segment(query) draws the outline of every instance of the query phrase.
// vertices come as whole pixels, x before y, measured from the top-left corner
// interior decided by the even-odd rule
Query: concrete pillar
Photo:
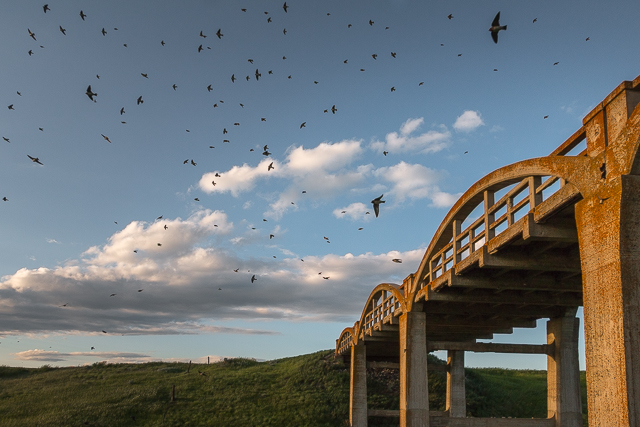
[[[637,427],[640,423],[640,176],[621,175],[607,180],[601,187],[600,194],[586,198],[576,204],[575,212],[579,238],[583,283],[586,358],[589,417],[589,427]]]
[[[400,358],[400,427],[429,427],[429,412],[427,362],[426,329],[426,312],[409,312],[399,316]]]
[[[365,343],[361,342],[356,345],[351,346],[350,384],[350,407],[349,418],[351,427],[367,427],[368,418],[366,372],[366,348]]]
[[[579,319],[575,317],[576,308],[568,311],[566,316],[550,319],[547,323],[547,344],[555,344],[555,351],[553,356],[547,356],[548,367],[547,372],[548,394],[548,418],[556,419],[556,427],[582,427],[582,408],[580,388],[580,378],[578,349]]]
[[[446,411],[448,411],[450,417],[466,417],[466,396],[465,383],[464,356],[465,352],[460,350],[449,350],[447,360],[448,367],[447,378],[446,401]]]

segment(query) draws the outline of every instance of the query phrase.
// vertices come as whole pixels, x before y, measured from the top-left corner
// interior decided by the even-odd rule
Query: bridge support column
[[[466,417],[466,394],[465,383],[464,356],[465,352],[460,350],[448,350],[448,358],[447,385],[446,394],[446,411],[448,411],[450,417]]]
[[[578,346],[578,339],[580,323],[579,319],[574,316],[577,308],[569,310],[565,316],[551,319],[547,322],[547,343],[555,346],[554,354],[547,357],[548,409],[548,418],[556,419],[556,427],[579,427],[583,426],[582,415]]]
[[[349,414],[351,427],[367,427],[368,419],[367,396],[366,371],[366,348],[365,343],[361,342],[351,346],[350,384],[350,412]]]
[[[409,312],[399,316],[400,362],[400,427],[429,427],[429,410],[427,364],[426,326],[426,312]]]
[[[628,427],[640,425],[640,176],[622,175],[603,183],[598,194],[584,199],[576,204],[575,213],[579,239],[583,281],[583,287],[589,421],[590,427]]]

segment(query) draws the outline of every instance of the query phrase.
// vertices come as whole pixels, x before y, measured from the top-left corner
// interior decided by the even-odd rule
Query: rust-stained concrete
[[[336,344],[336,354],[352,364],[352,425],[367,425],[353,414],[367,413],[366,396],[353,378],[369,360],[373,366],[400,365],[400,426],[477,426],[492,425],[576,427],[582,424],[578,382],[577,339],[579,325],[574,317],[575,308],[583,304],[590,427],[639,427],[640,419],[640,76],[620,84],[583,119],[583,126],[547,156],[522,161],[495,170],[476,182],[457,200],[436,231],[416,272],[404,279],[402,285],[382,284],[373,289],[357,322],[344,330]],[[464,357],[464,351],[534,352],[548,355],[548,418],[536,420],[498,420],[465,418],[461,403],[464,393],[456,383],[455,375],[465,364],[456,361],[456,351]],[[436,347],[450,350],[447,409],[445,413],[429,413],[426,354]],[[548,343],[536,345],[476,344],[477,339],[491,339],[495,333],[511,333],[514,327],[532,327],[538,319],[548,318]],[[461,226],[478,205],[485,211],[462,231]],[[381,411],[371,407],[369,413],[393,417],[396,411]],[[586,139],[587,149],[577,154],[576,147]],[[511,187],[498,201],[495,192]],[[367,342],[367,349],[353,350]]]

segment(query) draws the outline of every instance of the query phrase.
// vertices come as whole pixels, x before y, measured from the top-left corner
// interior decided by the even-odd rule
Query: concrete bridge
[[[471,186],[449,211],[434,235],[417,271],[405,278],[401,285],[384,283],[375,287],[366,301],[360,319],[340,334],[335,351],[351,366],[350,422],[353,427],[366,426],[371,415],[399,417],[400,427],[481,426],[582,427],[578,355],[579,319],[575,317],[578,306],[584,306],[584,319],[589,425],[593,427],[640,427],[640,150],[640,75],[634,81],[624,81],[582,120],[584,125],[548,156],[526,160],[495,170]],[[464,356],[466,351],[547,354],[548,412],[547,419],[498,419],[466,418]],[[400,383],[400,408],[395,411],[376,410],[367,406],[366,367],[399,367]],[[448,350],[446,412],[429,411],[428,375],[427,353],[437,350]],[[477,339],[491,339],[495,333],[511,333],[514,328],[534,328],[538,319],[547,319],[547,342],[532,345],[477,343]]]

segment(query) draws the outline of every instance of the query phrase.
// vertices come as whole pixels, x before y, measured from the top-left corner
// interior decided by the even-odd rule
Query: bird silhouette
[[[165,46],[165,44],[164,40],[161,40],[161,45],[164,46]]]
[[[203,46],[202,44],[198,47],[197,51],[200,52],[203,50]]]
[[[10,139],[6,137],[2,137],[3,139],[4,140],[9,143],[10,143]]]
[[[35,32],[34,34],[30,29],[28,29],[28,33],[31,38],[35,41],[37,41],[35,36]]]
[[[201,30],[199,36],[203,38],[206,38],[207,36],[203,34],[203,30],[202,32]]]
[[[108,142],[111,143],[110,138],[103,134],[100,135]]]
[[[105,29],[106,28],[102,28],[101,32],[103,36],[106,36],[107,32]]]
[[[501,26],[499,23],[500,16],[500,12],[498,12],[495,17],[489,29],[490,33],[491,31],[491,36],[493,40],[497,45],[498,41],[498,34],[500,30],[507,30],[507,25]]]
[[[212,86],[210,83],[207,87],[207,91],[210,92],[213,90]]]
[[[232,74],[231,79],[232,83],[234,83],[236,79],[234,74]]]
[[[306,127],[306,122],[304,122],[300,125],[300,129],[303,129],[301,128]]]
[[[9,110],[15,110],[13,106],[14,106],[14,104],[10,104],[8,107]]]
[[[66,29],[65,29],[61,26],[59,26],[59,28],[60,32],[64,35],[66,35]]]
[[[453,15],[451,14],[450,14],[446,17],[450,20],[453,19]]]
[[[139,96],[137,99],[137,105],[139,105],[143,103],[144,103],[144,99],[143,101],[142,96]]]
[[[81,10],[80,12],[80,16],[83,21],[84,21],[87,15]]]
[[[377,198],[373,199],[371,202],[373,205],[375,216],[378,217],[379,215],[379,211],[380,207],[378,206],[382,203],[385,203],[385,201],[381,200],[383,196],[384,195],[382,195]]]
[[[256,280],[257,280],[256,276],[254,275],[256,274],[252,275],[251,282],[252,283]]]
[[[141,73],[141,77],[142,75],[143,77],[148,79],[148,74],[146,73]]]
[[[287,12],[288,7],[286,2],[285,1],[282,7],[285,12],[286,14]]]
[[[392,259],[393,262],[398,263],[402,263],[402,261],[403,260],[399,259],[395,258],[397,259]]]
[[[273,170],[271,169],[275,169],[273,165],[274,162],[271,162],[268,166],[268,171]]]
[[[172,87],[174,91],[177,89],[177,85],[175,84],[173,84]]]
[[[96,102],[96,99],[95,101],[94,96],[96,96],[99,94],[92,92],[91,85],[89,85],[86,91],[86,95],[93,101]]]
[[[29,155],[27,155],[29,159],[31,159],[32,162],[37,163],[41,165],[43,165],[43,163],[41,163],[38,157],[33,157]]]
[[[221,29],[218,29],[216,33],[216,35],[220,40],[223,35],[221,32]]]
[[[50,9],[48,4],[45,4],[43,7],[44,12],[45,14],[48,10],[52,10]]]

